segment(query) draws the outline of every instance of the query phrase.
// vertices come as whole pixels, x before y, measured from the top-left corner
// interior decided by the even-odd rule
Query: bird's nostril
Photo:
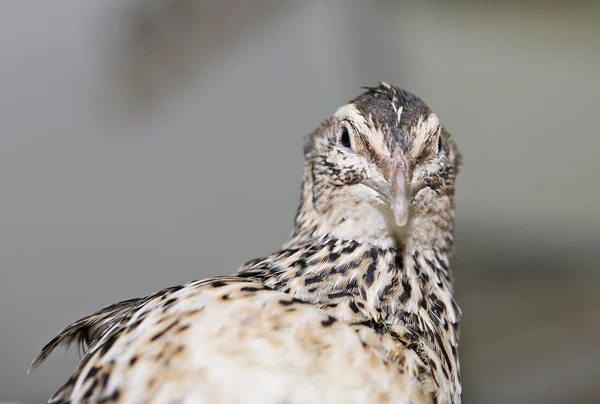
[[[382,172],[384,177],[386,181],[390,181],[392,177],[395,170],[394,169],[394,164],[393,160],[389,159],[385,160],[382,164]]]

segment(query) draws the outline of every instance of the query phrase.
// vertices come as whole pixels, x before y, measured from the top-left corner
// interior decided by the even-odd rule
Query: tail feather
[[[94,344],[100,340],[106,331],[110,329],[114,324],[119,323],[129,316],[142,299],[131,299],[108,306],[93,314],[85,317],[71,324],[65,328],[55,337],[43,347],[30,366],[28,373],[30,373],[37,369],[59,345],[67,344],[67,347],[74,343],[83,349],[83,353],[92,348]]]
[[[250,275],[247,280],[237,276],[224,276],[189,282],[185,285],[176,286],[170,287],[142,297],[127,300],[107,306],[95,313],[85,317],[73,323],[62,330],[59,334],[43,347],[30,366],[28,373],[32,372],[40,366],[54,350],[57,346],[65,344],[68,346],[75,342],[83,351],[92,350],[97,343],[101,341],[103,336],[117,325],[126,323],[140,307],[156,298],[164,299],[171,294],[189,285],[194,285],[197,287],[214,281],[227,282],[252,282]]]

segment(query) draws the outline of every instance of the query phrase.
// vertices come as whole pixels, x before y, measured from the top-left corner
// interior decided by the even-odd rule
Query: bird
[[[36,369],[59,344],[79,343],[86,351],[72,376],[57,390],[47,403],[440,403],[461,403],[461,385],[458,352],[460,310],[453,295],[453,273],[450,262],[454,255],[455,180],[463,161],[454,139],[422,99],[401,88],[381,81],[377,86],[363,88],[363,92],[326,118],[304,141],[304,166],[300,202],[289,239],[274,253],[249,261],[229,275],[196,280],[108,306],[67,326],[40,351],[29,371]]]

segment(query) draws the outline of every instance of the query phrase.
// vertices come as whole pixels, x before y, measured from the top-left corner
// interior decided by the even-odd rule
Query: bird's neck
[[[378,247],[368,243],[324,237],[287,243],[282,249],[267,257],[248,262],[240,271],[240,275],[259,279],[268,286],[292,295],[297,298],[320,306],[331,311],[336,316],[351,323],[372,323],[391,330],[409,345],[418,340],[415,350],[424,361],[436,362],[448,383],[458,386],[458,360],[456,352],[458,341],[458,324],[460,311],[453,298],[450,274],[449,252],[435,249],[418,249],[407,246],[403,249]]]
[[[240,272],[250,276],[255,274],[269,286],[311,303],[334,304],[352,300],[360,301],[373,318],[391,324],[403,321],[403,315],[421,315],[432,309],[440,319],[455,323],[459,314],[452,295],[450,252],[436,249],[416,249],[408,246],[403,249],[393,247],[383,248],[367,243],[331,238],[319,238],[296,243],[288,242],[283,248],[268,256],[245,263]]]

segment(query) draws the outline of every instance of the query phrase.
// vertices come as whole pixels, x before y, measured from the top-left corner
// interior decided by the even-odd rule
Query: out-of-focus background
[[[289,233],[299,196],[303,138],[338,106],[380,80],[398,84],[424,98],[455,137],[464,155],[464,167],[459,179],[456,272],[458,300],[464,311],[461,348],[465,403],[600,403],[600,215],[598,102],[600,91],[600,7],[581,2],[502,1],[330,1],[62,0],[50,4],[40,1],[3,1],[0,10],[0,401],[42,402],[66,379],[78,360],[74,349],[67,357],[60,349],[34,374],[25,373],[36,352],[65,325],[105,305],[193,279],[232,272],[245,260],[274,251]]]

